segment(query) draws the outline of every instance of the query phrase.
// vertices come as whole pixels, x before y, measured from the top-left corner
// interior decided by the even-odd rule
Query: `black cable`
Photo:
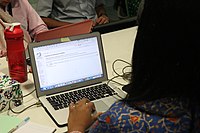
[[[132,67],[130,63],[124,60],[120,59],[116,59],[112,64],[112,66],[113,72],[118,76],[115,76],[108,80],[107,84],[109,84],[110,81],[111,83],[111,81],[116,83],[122,86],[126,85],[121,83],[120,83],[114,80],[116,78],[120,77],[126,81],[130,81],[131,76],[131,72],[126,72],[124,71],[128,68],[131,68]],[[115,69],[115,63],[118,62],[122,62],[128,64],[128,65],[122,68],[122,74],[119,74]]]
[[[118,94],[118,93],[116,95],[121,99],[125,99]],[[121,91],[121,90],[120,89],[120,91]]]
[[[129,65],[128,66],[125,66],[125,69],[126,67],[131,67],[131,64],[128,62],[121,59],[117,59],[112,63],[112,68],[114,72],[116,75],[123,76],[123,74],[121,75],[120,74],[116,72],[116,70],[115,70],[115,63],[120,61]],[[123,69],[122,69],[123,70]],[[123,72],[123,71],[122,72]]]
[[[29,93],[23,96],[23,98],[28,96],[34,92],[35,90],[36,89],[33,90]]]
[[[10,104],[11,102],[10,100],[9,103],[9,109],[7,109],[16,114],[19,114],[23,112],[29,108],[36,105],[38,106],[42,105],[41,104],[39,101],[27,107],[22,110],[17,112],[12,109]],[[23,98],[28,96],[34,92],[35,90],[36,89],[33,90],[29,93],[23,96]]]
[[[124,86],[124,84],[122,84],[116,81],[114,81],[115,78],[122,77],[120,76],[115,76],[113,77],[107,81],[107,85],[110,83],[108,82],[112,82],[111,81],[116,83],[122,86]]]
[[[39,101],[33,104],[28,106],[28,107],[25,108],[20,111],[14,111],[11,107],[10,103],[12,102],[10,100],[9,103],[9,110],[13,113],[18,114],[22,113],[28,109],[29,108],[36,105],[37,107],[38,105],[38,107],[42,105],[40,101],[39,103]]]
[[[123,79],[126,80],[130,81],[131,79],[131,72],[125,72],[126,68],[132,68],[132,66],[125,66],[122,70],[123,75]]]

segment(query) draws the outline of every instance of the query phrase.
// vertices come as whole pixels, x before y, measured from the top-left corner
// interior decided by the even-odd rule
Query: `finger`
[[[104,20],[103,16],[102,18],[101,16],[100,19],[99,17],[97,23],[99,24],[103,24]]]
[[[105,20],[104,23],[104,24],[109,23],[109,20]]]
[[[92,22],[94,23],[92,25],[93,27],[96,26],[97,22],[96,24],[96,20]]]
[[[84,104],[84,99],[81,99],[77,101],[76,100],[75,105],[79,105],[77,104],[81,105],[83,102]]]
[[[100,20],[100,18],[97,18],[95,21],[96,24],[98,24]]]
[[[89,103],[91,101],[89,99],[85,98],[86,99],[86,103]]]
[[[88,99],[84,98],[80,100],[75,103],[76,107],[83,107],[87,104],[86,103],[90,102]]]
[[[77,102],[81,104],[85,104],[91,101],[87,100],[89,99],[84,98],[80,100]]]
[[[93,102],[89,102],[85,105],[89,107],[90,110],[91,108],[91,111],[95,111],[95,109],[96,111],[95,106]]]
[[[104,19],[102,19],[99,24],[105,24],[109,22],[108,20]]]
[[[71,111],[75,108],[75,104],[72,102],[71,104],[70,102],[69,110]]]
[[[100,24],[104,24],[109,22],[109,18],[106,16],[104,15],[102,16],[97,19],[97,23]]]

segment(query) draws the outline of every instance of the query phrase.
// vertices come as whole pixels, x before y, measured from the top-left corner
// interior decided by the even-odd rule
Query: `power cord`
[[[114,80],[114,79],[119,78],[121,78],[125,80],[126,81],[130,81],[131,77],[131,72],[130,71],[126,72],[127,68],[132,68],[132,65],[128,62],[124,60],[120,59],[116,59],[112,64],[112,68],[113,72],[117,75],[108,80],[107,84],[109,84],[109,82],[113,82],[118,84],[122,86],[126,85],[124,84],[123,84]],[[117,62],[121,62],[127,64],[126,66],[122,68],[121,73],[123,74],[120,74],[116,71],[115,66]]]
[[[33,90],[29,93],[23,96],[23,98],[28,96],[34,92],[35,90],[36,89]]]
[[[31,107],[35,106],[40,107],[42,105],[40,101],[37,102],[33,104],[28,106],[20,111],[14,111],[11,107],[10,103],[12,102],[10,100],[9,103],[9,109],[7,110],[9,110],[13,113],[18,114],[22,113]]]
[[[124,71],[128,68],[132,68],[132,66],[126,66],[122,69],[123,75],[122,76],[124,80],[126,80],[130,81],[131,79],[131,72],[126,72]]]
[[[7,110],[9,110],[13,113],[18,114],[22,113],[27,110],[27,109],[32,107],[33,106],[37,106],[37,107],[41,106],[41,102],[39,101],[33,104],[26,107],[20,111],[14,111],[11,107],[11,101],[9,101],[9,109]],[[33,90],[29,93],[28,94],[21,96],[24,98],[32,94],[35,90],[36,89]]]
[[[119,76],[115,76],[110,79],[107,81],[107,85],[111,82],[113,82],[119,85],[123,86],[125,85],[114,80],[115,79],[119,77],[122,77],[118,75]]]

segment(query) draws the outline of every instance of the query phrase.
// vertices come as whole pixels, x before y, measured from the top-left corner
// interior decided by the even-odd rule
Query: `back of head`
[[[192,1],[184,0],[146,0],[145,3],[143,12],[139,26],[137,36],[135,42],[132,60],[133,67],[132,70],[132,83],[126,88],[133,88],[129,90],[130,98],[151,100],[164,97],[183,97],[192,97],[197,94],[198,95],[197,91],[200,87],[200,45],[198,35],[200,24],[199,18],[200,14],[200,10],[198,8],[197,0],[190,0]]]

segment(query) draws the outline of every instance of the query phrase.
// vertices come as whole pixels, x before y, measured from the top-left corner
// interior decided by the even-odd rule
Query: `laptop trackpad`
[[[96,101],[94,102],[95,106],[97,112],[104,112],[110,108],[102,101]]]

